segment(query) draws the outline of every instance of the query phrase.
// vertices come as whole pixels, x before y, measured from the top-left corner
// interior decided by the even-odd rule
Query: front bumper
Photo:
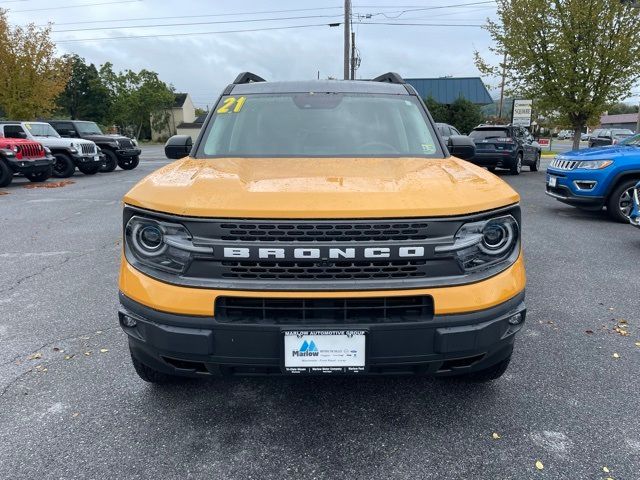
[[[599,176],[591,175],[582,171],[557,171],[548,168],[546,179],[546,194],[562,202],[570,205],[596,209],[602,208],[605,203],[605,196],[601,194],[603,182]],[[579,190],[576,185],[588,184],[586,182],[593,182],[593,188],[590,190]],[[555,178],[556,183],[553,187],[550,183],[551,177]]]
[[[336,328],[322,323],[310,325],[234,324],[218,322],[215,316],[197,316],[174,314],[151,309],[120,293],[120,324],[127,335],[132,353],[138,360],[159,371],[181,376],[282,374],[283,329],[311,329]],[[469,313],[438,315],[426,321],[398,323],[353,324],[339,327],[347,329],[366,330],[367,368],[365,374],[427,374],[447,376],[469,373],[487,368],[508,357],[512,351],[516,332],[522,328],[526,314],[523,290],[509,300],[487,309]],[[136,320],[135,327],[124,326],[123,319],[126,315]],[[520,313],[521,321],[515,326],[508,321]]]
[[[137,148],[133,148],[135,149],[119,149],[115,151],[117,157],[122,158],[129,158],[139,156],[141,153],[141,149]]]
[[[53,165],[55,161],[54,157],[47,156],[42,158],[34,159],[7,159],[8,164],[14,173],[24,174],[37,173],[50,169]]]
[[[80,165],[84,165],[101,164],[105,162],[105,156],[102,154],[86,155],[76,154],[71,155],[73,161],[76,166]]]

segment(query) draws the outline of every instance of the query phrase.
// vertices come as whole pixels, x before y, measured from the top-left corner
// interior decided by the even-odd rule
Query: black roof
[[[255,82],[229,85],[226,93],[243,94],[295,93],[305,93],[309,92],[328,93],[362,93],[406,95],[409,93],[404,84],[388,83],[384,82],[337,80],[310,80],[305,81],[265,82]]]
[[[174,96],[174,101],[173,108],[179,108],[183,106],[185,102],[187,97],[187,93],[175,93]]]

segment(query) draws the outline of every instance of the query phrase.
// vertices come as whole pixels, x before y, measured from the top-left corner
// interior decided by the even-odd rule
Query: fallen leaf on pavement
[[[72,358],[76,355],[74,354],[67,354],[69,355],[65,355],[64,359],[67,360],[73,359]]]
[[[593,334],[594,333],[593,330],[586,330],[585,333],[589,334]]]
[[[492,438],[495,440],[502,438],[501,437],[499,434],[494,432],[492,435]]]
[[[29,360],[33,360],[42,358],[42,353],[38,352],[30,355],[28,357]]]
[[[613,356],[613,358],[617,358],[616,359],[620,358],[620,355],[618,353],[614,353]]]
[[[537,460],[539,461],[536,461],[535,465],[538,470],[543,470],[544,466],[541,461]]]
[[[604,465],[603,470],[605,473],[609,473],[609,471],[608,467],[605,466]]]
[[[60,353],[64,352],[64,350],[58,347],[53,347],[53,351],[56,352],[60,352]]]
[[[87,351],[85,352],[84,353],[85,356],[90,356],[92,352],[91,351]]]
[[[635,346],[640,347],[640,342],[635,342]]]
[[[109,350],[105,348],[101,348],[103,349],[100,349],[100,353],[105,353],[109,351]]]
[[[74,412],[72,415],[73,418],[75,418],[79,416],[79,412]]]

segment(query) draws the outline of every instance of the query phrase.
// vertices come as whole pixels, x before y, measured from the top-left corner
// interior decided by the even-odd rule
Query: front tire
[[[42,182],[46,180],[52,176],[53,172],[53,167],[51,167],[46,170],[38,172],[25,174],[25,176],[30,182],[39,183],[37,182]]]
[[[633,207],[633,189],[638,180],[639,179],[630,179],[622,182],[613,190],[607,201],[607,211],[610,217],[614,220],[621,223],[629,223],[629,217]]]
[[[180,378],[180,377],[169,375],[154,369],[146,365],[136,358],[131,351],[131,359],[135,370],[139,377],[146,382],[160,385],[165,384],[176,383]]]
[[[539,151],[536,156],[536,159],[533,164],[530,165],[530,171],[535,172],[539,171],[540,167],[541,159],[541,154]]]
[[[78,166],[78,170],[84,174],[87,175],[94,175],[99,172],[102,166],[101,164],[92,164],[88,165],[82,165]]]
[[[518,175],[521,173],[522,169],[522,165],[523,157],[522,153],[518,153],[515,162],[511,165],[510,170],[511,175]]]
[[[74,174],[75,170],[75,166],[72,160],[68,155],[61,153],[54,154],[55,162],[53,168],[53,176],[59,178],[66,178],[70,177]]]
[[[116,154],[109,150],[102,150],[106,157],[106,161],[104,165],[100,170],[100,172],[107,173],[111,172],[115,170],[118,164],[118,160]]]
[[[483,370],[467,374],[463,378],[468,381],[478,383],[483,383],[495,380],[501,377],[506,371],[508,367],[511,360],[512,355],[511,353],[508,357],[494,365],[491,366]]]
[[[13,178],[13,173],[11,169],[0,159],[0,188],[8,186],[12,182]]]
[[[121,159],[118,160],[118,165],[121,169],[126,170],[132,170],[136,168],[138,166],[139,162],[139,158],[140,157],[137,156],[133,157],[129,157]]]

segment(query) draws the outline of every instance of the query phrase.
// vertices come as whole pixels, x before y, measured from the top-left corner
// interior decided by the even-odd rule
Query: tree
[[[112,98],[111,107],[109,111],[109,119],[122,129],[131,133],[139,138],[142,132],[146,130],[152,125],[155,130],[160,130],[167,126],[169,118],[169,111],[174,101],[174,89],[160,80],[156,72],[145,70],[136,73],[131,70],[115,73],[110,62],[101,66],[100,75]]]
[[[629,114],[638,112],[638,105],[632,105],[625,103],[621,102],[617,102],[613,104],[606,107],[607,112],[611,115],[620,114]]]
[[[86,63],[84,58],[74,54],[65,57],[69,63],[71,71],[69,80],[65,88],[58,97],[56,102],[60,113],[64,116],[73,119],[91,120],[102,124],[106,122],[111,102],[110,92],[103,82],[95,65]]]
[[[570,125],[575,133],[572,146],[579,148],[580,133],[587,124],[593,123],[609,104],[627,95],[632,85],[640,76],[640,11],[619,0],[497,0],[499,22],[488,21],[485,27],[495,43],[491,50],[502,59],[506,53],[506,77],[509,93],[533,99],[536,110],[542,114],[556,114],[562,123]],[[502,64],[492,66],[475,51],[476,65],[483,74],[499,76],[502,72]]]
[[[196,117],[207,114],[208,112],[208,110],[198,107],[195,108],[195,113]]]
[[[37,27],[34,23],[25,27],[13,26],[9,24],[5,10],[0,9],[0,106],[6,116],[15,119],[34,119],[40,116],[47,116],[54,110],[56,97],[64,89],[69,77],[69,67],[65,59],[57,56],[55,45],[50,37],[51,27]]]
[[[431,97],[425,98],[425,103],[435,122],[451,124],[462,133],[468,133],[479,124],[482,123],[484,117],[479,106],[462,97],[459,98],[449,105],[445,104],[440,104]]]

